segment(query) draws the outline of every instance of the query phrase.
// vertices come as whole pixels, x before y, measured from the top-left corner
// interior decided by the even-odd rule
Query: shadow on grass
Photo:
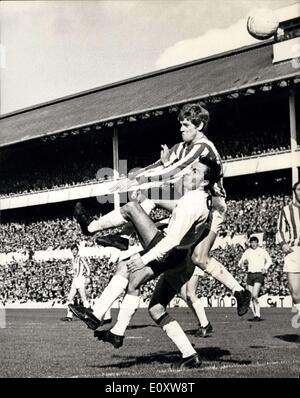
[[[192,329],[188,330],[185,330],[185,333],[188,335],[193,335],[200,329]]]
[[[173,352],[160,351],[156,353],[151,353],[146,355],[130,357],[131,356],[127,356],[125,361],[112,364],[104,365],[90,365],[89,367],[102,369],[109,368],[116,368],[120,369],[125,368],[129,368],[133,366],[141,365],[158,364],[171,364],[180,360],[180,356],[177,351]],[[252,363],[248,360],[226,359],[222,358],[231,355],[230,351],[222,349],[218,347],[208,347],[204,348],[197,349],[198,354],[203,361],[219,361],[219,363],[227,363],[245,365]],[[123,357],[118,355],[114,355],[114,358],[122,359]]]
[[[291,334],[289,335],[280,335],[274,336],[274,337],[283,341],[288,342],[300,343],[300,335],[295,334]]]

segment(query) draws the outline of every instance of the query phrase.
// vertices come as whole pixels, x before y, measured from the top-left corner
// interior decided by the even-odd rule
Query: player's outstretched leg
[[[95,218],[91,217],[81,202],[77,202],[74,209],[74,217],[79,224],[84,235],[89,236],[94,234],[94,232],[89,230],[89,226]]]
[[[126,330],[139,305],[140,295],[134,296],[135,295],[126,294],[121,304],[119,313],[117,321],[113,328],[107,331],[96,331],[94,335],[98,340],[109,343],[115,347],[116,349],[120,348],[123,344],[125,333]]]
[[[89,309],[82,306],[78,306],[70,305],[69,307],[76,317],[83,321],[90,329],[95,330],[106,323],[104,318],[106,313],[111,307],[115,300],[117,300],[119,297],[125,290],[128,284],[127,272],[127,268],[124,262],[118,264],[117,271],[98,299],[96,299],[93,309]]]
[[[250,305],[251,299],[251,293],[247,290],[245,290],[233,276],[223,265],[209,254],[217,235],[214,231],[210,231],[206,237],[195,247],[192,257],[194,264],[209,274],[233,292],[234,297],[236,298],[237,304],[237,311],[239,316],[245,315],[248,311]]]
[[[73,301],[76,295],[77,291],[77,289],[75,285],[74,280],[71,285],[71,287],[70,291],[68,295],[67,302],[67,313],[66,317],[61,318],[61,321],[69,322],[72,321],[73,317],[73,314],[69,307],[70,304],[73,304]]]
[[[116,348],[120,348],[123,344],[124,339],[126,330],[139,306],[140,296],[140,286],[150,280],[154,278],[154,274],[150,267],[144,267],[143,269],[136,272],[128,275],[129,280],[126,294],[121,304],[116,324],[110,330],[106,331],[98,331],[94,333],[95,337],[102,341],[107,342],[111,344]]]
[[[80,201],[75,204],[74,217],[78,222],[81,227],[83,234],[88,235],[92,235],[97,232],[112,228],[119,227],[125,225],[130,219],[132,207],[129,202],[117,210],[114,210],[103,216],[97,219],[93,219],[88,213]],[[144,199],[140,205],[146,214],[150,214],[155,205],[152,201],[148,199]]]
[[[125,262],[123,262],[118,265],[118,269],[116,273],[95,303],[92,314],[84,309],[79,309],[72,306],[70,307],[76,316],[87,324],[89,328],[95,330],[100,326],[104,316],[113,303],[125,290],[128,284],[128,277],[127,266]],[[150,245],[154,240],[158,232],[156,227],[143,208],[138,204],[134,202],[130,202],[123,206],[123,208],[126,212],[128,219],[132,221],[144,247],[150,248]],[[135,285],[132,289],[139,289],[139,286]],[[143,278],[136,283],[145,282]]]
[[[205,309],[202,303],[201,298],[198,297],[196,292],[199,282],[200,277],[199,272],[202,272],[204,276],[204,272],[197,267],[195,267],[195,270],[191,278],[182,288],[180,292],[180,296],[184,299],[195,316],[198,322],[199,326],[197,331],[193,334],[197,337],[206,337],[213,332],[213,328],[211,324],[208,320],[206,314]]]
[[[193,347],[187,336],[177,321],[174,319],[167,313],[166,308],[169,302],[170,302],[177,292],[168,282],[162,274],[157,284],[148,308],[150,316],[154,321],[166,334],[176,346],[181,353],[182,357],[179,362],[172,364],[172,369],[193,368],[201,366],[201,361],[198,354]]]

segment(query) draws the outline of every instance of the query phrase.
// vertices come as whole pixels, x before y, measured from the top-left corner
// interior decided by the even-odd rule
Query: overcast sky
[[[0,1],[1,52],[1,113],[5,113],[39,103],[159,69],[255,42],[247,32],[245,21],[248,14],[253,8],[261,7],[274,9],[295,3],[297,0],[116,0],[107,1]]]

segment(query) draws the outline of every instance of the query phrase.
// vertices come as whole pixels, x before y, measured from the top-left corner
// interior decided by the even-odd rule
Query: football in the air
[[[277,17],[274,11],[266,9],[258,9],[250,13],[247,19],[247,29],[250,35],[256,39],[263,40],[271,38],[276,32],[279,26],[279,22]]]

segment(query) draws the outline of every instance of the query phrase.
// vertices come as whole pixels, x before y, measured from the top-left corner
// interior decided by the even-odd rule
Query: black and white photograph
[[[101,379],[102,392],[135,395],[166,392],[194,393],[203,379],[300,378],[300,0],[34,0],[28,1],[0,1],[0,379]]]

